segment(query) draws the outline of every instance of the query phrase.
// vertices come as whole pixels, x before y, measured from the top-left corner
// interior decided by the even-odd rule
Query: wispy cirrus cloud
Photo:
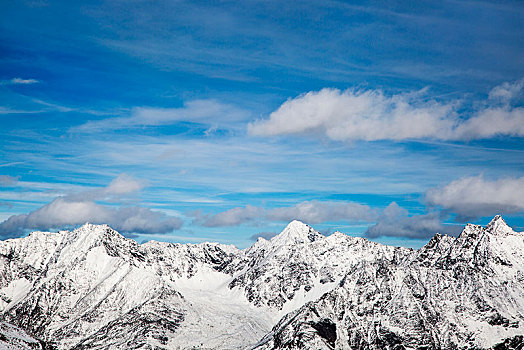
[[[511,99],[522,95],[523,84],[522,80],[514,83],[505,83],[492,89],[487,105],[474,111],[468,116],[460,115],[458,109],[462,101],[441,102],[423,99],[423,92],[388,95],[380,90],[350,89],[344,91],[326,88],[319,91],[313,91],[289,100],[284,103],[266,119],[260,120],[248,125],[249,134],[261,136],[273,136],[289,134],[318,134],[337,141],[353,141],[362,140],[367,141],[390,140],[397,141],[413,139],[458,140],[484,139],[502,135],[511,136],[524,136],[524,108],[511,106]]]
[[[15,177],[7,175],[0,175],[0,186],[8,187],[13,186],[14,186],[18,183],[19,177]]]
[[[89,222],[100,224],[107,224],[124,233],[153,233],[164,234],[180,228],[183,223],[181,219],[167,215],[165,213],[138,206],[124,207],[110,206],[97,203],[97,201],[114,201],[125,196],[131,195],[139,191],[144,187],[144,183],[130,176],[123,174],[116,178],[107,186],[103,188],[85,191],[59,197],[37,209],[25,214],[12,215],[6,220],[0,223],[0,237],[17,237],[27,230],[43,230],[69,227]]]
[[[64,198],[68,200],[113,200],[136,193],[143,189],[146,185],[145,181],[139,180],[132,176],[125,174],[121,174],[111,181],[106,187],[84,191],[82,191],[65,196]]]
[[[485,179],[481,174],[480,176],[466,177],[453,181],[442,187],[432,188],[426,192],[426,201],[431,205],[438,206],[457,214],[464,219],[470,219],[485,216],[489,216],[503,213],[508,214],[520,213],[524,212],[524,177],[517,177],[513,178],[507,177],[494,180]]]
[[[8,80],[4,80],[0,81],[0,85],[29,85],[38,83],[41,81],[34,79],[25,79],[17,77]]]
[[[132,109],[129,116],[115,117],[92,121],[71,129],[74,132],[93,132],[105,130],[111,130],[144,126],[153,126],[168,125],[180,122],[185,122],[202,123],[214,125],[230,125],[233,123],[247,119],[250,113],[232,105],[226,104],[213,99],[206,100],[194,100],[186,102],[183,107],[175,108],[137,107]]]

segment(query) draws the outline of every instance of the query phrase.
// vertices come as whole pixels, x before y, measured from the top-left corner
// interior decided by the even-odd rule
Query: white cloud
[[[227,124],[240,121],[246,119],[249,115],[247,112],[229,104],[225,104],[213,99],[206,100],[195,100],[186,102],[183,107],[179,108],[134,107],[131,111],[131,116],[110,118],[94,121],[90,121],[78,127],[72,129],[72,131],[83,132],[87,132],[101,130],[109,130],[134,127],[143,126],[153,126],[168,125],[182,121],[211,124],[216,127],[215,123]]]
[[[382,213],[375,224],[369,227],[364,235],[370,238],[375,238],[383,236],[388,236],[414,238],[425,238],[433,236],[436,232],[445,233],[451,231],[456,234],[456,227],[444,227],[441,223],[440,214],[433,212],[427,214],[410,216],[407,210],[401,207],[393,201]]]
[[[208,227],[225,226],[234,226],[263,219],[274,221],[283,221],[287,222],[297,219],[312,224],[333,221],[341,221],[345,220],[354,221],[368,221],[372,220],[376,217],[376,213],[368,206],[350,202],[324,202],[312,200],[314,201],[305,201],[289,207],[279,207],[271,209],[266,209],[249,205],[245,207],[238,207],[212,215],[204,215],[199,212],[193,213],[196,222]]]
[[[11,186],[15,186],[18,182],[19,177],[15,177],[7,175],[0,175],[0,186],[11,187]]]
[[[114,195],[119,196],[128,194],[140,191],[144,187],[144,183],[142,181],[138,180],[133,177],[126,174],[122,174],[118,176],[118,177],[111,181],[109,185],[103,191],[105,195],[109,195],[113,196]]]
[[[120,174],[117,178],[113,179],[107,186],[102,188],[78,192],[76,193],[70,194],[64,197],[69,200],[115,200],[138,192],[146,186],[144,182],[126,174]]]
[[[474,177],[466,177],[452,182],[442,187],[428,190],[426,194],[426,201],[431,205],[439,206],[457,214],[464,218],[474,218],[484,216],[490,216],[503,213],[515,213],[524,212],[524,177],[516,178],[504,178],[493,181],[487,180],[481,175]]]
[[[230,209],[229,210],[212,215],[203,214],[199,211],[194,213],[195,219],[196,222],[208,227],[234,226],[261,218],[264,214],[264,209],[254,206],[248,205],[245,207],[238,207]]]
[[[98,204],[91,201],[75,201],[60,197],[38,209],[27,214],[13,215],[0,224],[0,235],[7,237],[15,237],[27,230],[45,230],[73,226],[89,222],[99,224],[106,224],[123,233],[166,233],[182,227],[182,219],[168,216],[166,214],[141,207],[132,207],[114,208]]]
[[[180,218],[169,216],[164,213],[137,206],[127,207],[115,207],[99,204],[94,201],[101,201],[116,200],[139,191],[144,187],[143,182],[125,174],[121,174],[107,186],[103,188],[85,191],[56,198],[51,202],[27,214],[13,215],[0,224],[0,235],[6,237],[15,237],[27,230],[44,230],[74,226],[88,222],[100,224],[107,224],[124,233],[165,233],[170,232],[181,227],[183,223]]]
[[[34,79],[27,79],[17,78],[19,77],[8,80],[5,80],[0,82],[0,85],[28,85],[32,84],[39,83],[39,81]]]
[[[266,216],[269,220],[285,221],[300,220],[312,224],[334,221],[344,220],[357,221],[368,221],[372,220],[376,217],[376,213],[369,206],[351,202],[324,202],[313,200],[311,201],[305,201],[291,207],[285,207],[275,208],[267,211]]]
[[[470,140],[475,139],[485,139],[499,135],[514,136],[524,136],[524,107],[513,108],[508,105],[494,107],[488,107],[481,110],[471,118],[461,123],[455,128],[454,133],[456,139]]]
[[[289,134],[308,134],[321,135],[337,141],[350,141],[363,140],[367,141],[386,140],[426,139],[449,140],[463,140],[487,138],[499,135],[524,136],[524,108],[510,106],[510,100],[522,93],[523,82],[512,84],[506,83],[492,90],[489,97],[503,103],[492,103],[472,113],[469,118],[459,117],[457,111],[460,101],[445,103],[432,100],[421,101],[421,95],[425,91],[409,94],[399,94],[388,96],[379,90],[360,90],[352,89],[344,91],[328,88],[298,96],[285,102],[265,120],[260,120],[248,125],[248,132],[253,135],[270,136]]]
[[[524,79],[511,83],[512,82],[506,82],[492,89],[489,94],[489,99],[492,100],[504,102],[506,103],[519,96],[521,92],[524,87]]]

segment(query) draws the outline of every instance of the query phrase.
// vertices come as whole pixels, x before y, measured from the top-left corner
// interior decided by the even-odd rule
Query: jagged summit
[[[272,238],[270,241],[273,245],[283,245],[294,244],[307,243],[315,241],[325,237],[316,231],[308,225],[302,222],[297,220],[292,220],[280,234]]]
[[[501,215],[496,215],[486,227],[485,226],[486,231],[493,233],[497,233],[504,234],[514,233],[513,229],[508,225],[502,217]]]
[[[82,225],[73,230],[73,231],[84,232],[89,232],[106,230],[110,230],[116,232],[116,230],[114,230],[107,224],[95,224],[88,222],[87,222]]]
[[[472,237],[476,239],[482,233],[507,235],[508,234],[514,234],[516,233],[504,220],[501,215],[497,215],[490,221],[491,222],[484,227],[480,225],[472,224],[470,223],[466,224],[464,228],[458,237],[458,240],[470,239]]]

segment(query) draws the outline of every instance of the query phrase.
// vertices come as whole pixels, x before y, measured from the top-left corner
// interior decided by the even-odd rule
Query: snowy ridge
[[[502,343],[497,349],[515,348],[521,344],[524,331],[524,234],[515,232],[497,215],[487,227],[468,224],[458,238],[437,234],[420,250],[387,246],[338,232],[326,237],[299,221],[293,221],[278,235],[269,240],[261,239],[246,250],[216,243],[176,244],[151,241],[141,245],[124,237],[106,225],[87,224],[73,231],[35,232],[24,238],[0,241],[0,310],[3,314],[4,328],[30,342],[30,346],[63,349],[195,349],[242,349],[254,347],[262,349],[361,349],[410,348],[445,349],[449,348],[486,349]],[[13,340],[13,349],[24,348],[23,342]]]
[[[421,249],[399,263],[386,259],[378,259],[361,262],[350,269],[338,287],[302,307],[295,313],[286,315],[258,345],[258,349],[308,348],[343,349],[457,349],[522,349],[524,345],[524,234],[515,232],[497,215],[486,228],[469,224],[457,239],[437,234]]]

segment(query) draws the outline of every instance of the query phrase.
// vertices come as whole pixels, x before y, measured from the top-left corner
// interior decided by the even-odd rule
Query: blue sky
[[[0,216],[0,234],[3,238],[20,236],[37,229],[48,230],[75,227],[83,222],[108,223],[139,242],[151,239],[179,242],[218,241],[246,248],[257,235],[269,237],[297,218],[328,234],[336,230],[390,244],[418,247],[437,231],[456,234],[465,222],[484,224],[500,212],[517,231],[524,227],[524,5],[520,2],[448,1],[414,3],[321,1],[281,2],[274,1],[210,2],[161,1],[95,1],[3,1],[0,5]]]

